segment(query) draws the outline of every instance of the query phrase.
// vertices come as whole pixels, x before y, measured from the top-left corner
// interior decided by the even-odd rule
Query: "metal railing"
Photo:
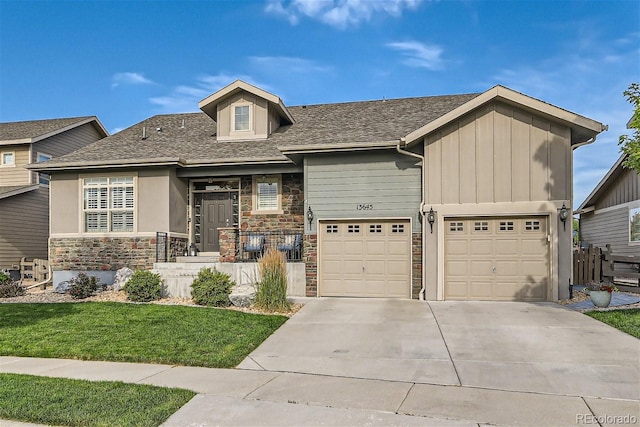
[[[298,262],[302,261],[303,249],[303,238],[304,234],[302,230],[281,230],[277,231],[238,231],[237,253],[236,262],[254,262],[270,248],[276,249],[282,252],[288,261]]]
[[[168,238],[168,233],[164,232],[156,232],[156,262],[160,263],[161,262],[168,262],[168,245],[169,247]]]

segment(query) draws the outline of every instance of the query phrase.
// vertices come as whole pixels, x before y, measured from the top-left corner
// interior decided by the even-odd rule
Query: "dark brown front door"
[[[207,193],[202,203],[202,210],[203,214],[202,223],[202,228],[203,232],[201,246],[201,252],[218,252],[220,248],[219,243],[219,237],[218,228],[223,227],[227,227],[232,225],[232,212],[231,193]]]

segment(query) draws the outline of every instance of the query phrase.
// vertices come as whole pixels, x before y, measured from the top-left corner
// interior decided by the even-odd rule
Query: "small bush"
[[[18,282],[15,282],[9,279],[9,280],[0,281],[0,298],[9,298],[21,296],[25,295],[26,291],[25,287],[21,286]]]
[[[7,274],[3,273],[5,272],[0,271],[0,285],[5,283],[11,281],[11,277]]]
[[[196,304],[201,305],[221,307],[225,307],[230,305],[229,295],[235,283],[228,274],[220,272],[215,269],[213,271],[209,268],[202,268],[199,272],[197,277],[192,284],[191,295],[193,300]]]
[[[89,276],[81,272],[74,278],[68,281],[70,285],[68,291],[72,298],[77,299],[84,299],[92,295],[98,290],[99,284],[98,278],[95,276]]]
[[[255,306],[266,311],[288,311],[290,308],[290,304],[286,297],[287,286],[286,260],[283,253],[271,248],[258,260],[261,279],[257,287]]]
[[[139,270],[134,272],[132,276],[122,288],[125,292],[129,300],[136,302],[147,302],[160,299],[161,297],[161,278],[159,274],[155,274],[150,271],[144,270]]]

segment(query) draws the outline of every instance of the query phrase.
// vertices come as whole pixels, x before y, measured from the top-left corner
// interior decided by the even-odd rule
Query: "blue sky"
[[[390,0],[142,1],[16,1],[0,0],[0,122],[76,116],[96,115],[112,134],[155,114],[197,111],[197,101],[239,78],[280,96],[286,105],[294,105],[477,92],[500,84],[609,125],[595,143],[575,151],[574,190],[575,206],[579,205],[619,156],[617,140],[633,110],[622,94],[631,82],[640,82],[640,2],[635,0],[607,1],[453,1]]]

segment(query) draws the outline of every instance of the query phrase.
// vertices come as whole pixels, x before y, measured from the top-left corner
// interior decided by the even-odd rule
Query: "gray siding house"
[[[498,85],[482,93],[287,107],[278,96],[238,80],[199,102],[200,113],[157,115],[70,154],[30,169],[51,175],[51,230],[49,250],[55,281],[73,271],[88,271],[112,276],[119,267],[153,268],[160,240],[168,246],[168,261],[174,261],[190,247],[199,249],[202,259],[233,263],[254,259],[269,245],[285,251],[292,261],[303,261],[305,282],[300,295],[442,299],[548,301],[567,296],[571,255],[571,226],[565,231],[558,213],[572,205],[572,149],[591,142],[605,128],[602,124]],[[264,242],[263,235],[276,235],[278,240]]]
[[[640,175],[633,169],[624,168],[622,164],[625,159],[624,154],[616,162],[577,210],[580,215],[580,240],[585,243],[603,248],[610,243],[613,254],[618,255],[640,256]]]
[[[22,257],[48,259],[49,216],[49,174],[28,171],[24,166],[39,162],[43,162],[75,151],[108,135],[105,129],[95,116],[71,118],[0,123],[0,269],[9,269],[18,265]]]

